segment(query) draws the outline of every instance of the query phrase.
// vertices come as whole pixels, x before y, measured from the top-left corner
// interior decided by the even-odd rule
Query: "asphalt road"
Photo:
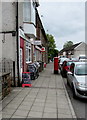
[[[87,100],[79,99],[81,98],[74,99],[73,96],[71,88],[67,85],[67,79],[65,78],[63,78],[67,91],[70,98],[72,104],[77,117],[78,118],[86,118],[86,120],[87,120]]]

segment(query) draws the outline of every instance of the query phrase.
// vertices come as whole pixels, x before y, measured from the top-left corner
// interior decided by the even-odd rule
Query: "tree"
[[[47,34],[48,44],[48,59],[50,60],[51,59],[52,61],[53,57],[54,57],[58,55],[58,49],[57,51],[56,46],[54,38],[52,35]]]
[[[73,42],[71,41],[67,41],[63,46],[63,48],[69,47],[73,45]]]
[[[58,50],[56,49],[54,49],[54,56],[52,57],[58,57]]]

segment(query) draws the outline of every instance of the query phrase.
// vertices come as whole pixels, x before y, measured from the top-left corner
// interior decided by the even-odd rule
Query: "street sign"
[[[41,50],[41,52],[45,52],[45,47],[42,47]]]

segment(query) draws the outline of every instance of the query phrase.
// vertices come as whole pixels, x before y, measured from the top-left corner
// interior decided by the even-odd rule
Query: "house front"
[[[86,55],[87,51],[86,47],[87,49],[87,44],[83,42],[78,42],[80,43],[75,44],[70,47],[65,48],[60,51],[59,54],[61,56],[65,56],[69,58],[73,58],[71,57],[75,58],[79,58],[80,55]]]

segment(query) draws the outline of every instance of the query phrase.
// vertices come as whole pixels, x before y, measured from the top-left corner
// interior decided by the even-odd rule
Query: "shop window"
[[[31,44],[27,42],[26,43],[26,62],[31,62]]]

